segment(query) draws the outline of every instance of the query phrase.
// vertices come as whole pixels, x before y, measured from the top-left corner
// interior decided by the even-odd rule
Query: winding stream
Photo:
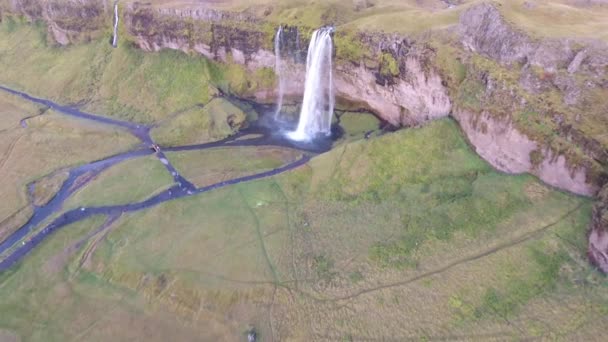
[[[108,218],[116,218],[124,213],[142,210],[172,200],[196,195],[224,187],[241,183],[274,176],[306,164],[314,154],[325,152],[331,148],[332,140],[304,143],[290,141],[271,127],[263,124],[264,120],[260,120],[260,124],[255,124],[235,135],[219,141],[202,144],[164,148],[155,151],[150,147],[156,145],[150,135],[150,127],[142,125],[83,112],[76,108],[60,105],[50,100],[34,97],[28,94],[0,85],[0,90],[19,96],[28,101],[42,105],[66,115],[110,125],[125,129],[141,141],[144,147],[72,168],[69,172],[69,176],[52,200],[40,207],[34,207],[34,212],[30,220],[0,244],[0,255],[7,254],[0,262],[0,272],[5,271],[28,254],[54,232],[64,227],[96,215],[104,215]],[[63,203],[78,190],[86,185],[99,174],[110,167],[126,160],[154,154],[171,174],[175,182],[174,186],[144,201],[127,204],[85,208],[81,207],[65,212],[30,238],[24,240],[36,227],[49,218],[61,212]],[[247,176],[227,180],[204,187],[198,188],[178,173],[162,151],[184,151],[201,150],[222,147],[238,147],[240,146],[275,146],[295,149],[304,152],[302,157],[298,160],[275,169]],[[246,138],[251,134],[255,134],[255,138]]]

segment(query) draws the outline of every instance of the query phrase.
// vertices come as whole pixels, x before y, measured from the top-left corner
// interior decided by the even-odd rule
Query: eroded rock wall
[[[513,26],[502,15],[494,4],[483,3],[469,9],[462,14],[459,26],[459,40],[467,54],[467,77],[456,93],[456,103],[453,115],[460,123],[470,142],[483,157],[499,169],[508,172],[531,172],[549,184],[581,195],[594,196],[605,182],[608,157],[606,149],[589,128],[593,124],[605,125],[602,111],[608,111],[608,99],[601,94],[608,94],[608,45],[602,42],[590,40],[554,39],[535,40]]]
[[[7,13],[24,17],[30,21],[35,21],[42,20],[46,23],[48,31],[52,40],[58,44],[63,45],[90,40],[100,35],[108,27],[108,18],[109,0],[48,0],[44,1],[38,0],[5,0],[2,5]]]

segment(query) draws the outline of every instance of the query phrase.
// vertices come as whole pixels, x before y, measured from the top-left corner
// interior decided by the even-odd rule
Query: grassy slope
[[[217,64],[199,56],[190,56],[180,51],[166,50],[156,53],[144,52],[134,47],[125,35],[118,48],[114,49],[103,39],[67,47],[49,46],[44,27],[36,24],[24,24],[9,16],[0,26],[0,66],[5,70],[0,77],[0,83],[30,92],[35,95],[52,99],[61,103],[81,104],[87,111],[148,124],[156,123],[174,115],[208,103],[218,93],[217,87],[226,92],[246,95],[263,85],[271,86],[275,83],[273,70],[264,68],[250,74],[243,66],[232,64]]]
[[[48,265],[70,240],[99,224],[99,220],[67,229],[53,237],[11,273],[0,275],[0,309],[10,315],[1,315],[0,326],[29,340],[40,340],[44,330],[46,340],[93,339],[111,334],[128,338],[147,336],[153,340],[163,340],[161,335],[147,334],[139,328],[152,323],[155,317],[165,317],[163,328],[176,333],[195,334],[199,338],[238,339],[249,323],[255,325],[263,338],[272,332],[279,339],[301,339],[424,338],[440,338],[447,335],[473,339],[491,335],[499,338],[546,337],[573,339],[595,338],[606,321],[605,283],[584,263],[584,233],[589,218],[590,202],[549,189],[530,176],[508,176],[496,173],[471,152],[452,121],[442,120],[424,127],[348,144],[314,159],[309,165],[275,178],[243,184],[166,204],[119,219],[106,239],[95,239],[55,273],[48,273]],[[113,317],[117,314],[129,316],[129,328]],[[31,322],[45,322],[43,327],[31,327]]]
[[[65,103],[86,103],[85,109],[134,121],[149,123],[154,122],[176,111],[209,101],[214,88],[210,84],[209,62],[201,58],[190,58],[185,54],[172,51],[165,51],[158,53],[145,53],[133,48],[128,44],[123,44],[117,49],[112,49],[106,41],[96,41],[66,48],[60,48],[47,46],[46,39],[42,34],[43,28],[34,25],[16,24],[10,28],[6,19],[0,30],[0,66],[5,70],[0,77],[2,83]]]

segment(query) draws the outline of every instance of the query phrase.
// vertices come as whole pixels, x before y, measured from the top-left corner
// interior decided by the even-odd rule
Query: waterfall
[[[118,13],[118,1],[115,1],[114,6],[114,23],[113,36],[112,45],[115,49],[117,47],[118,33],[119,16]]]
[[[277,104],[275,112],[275,120],[279,119],[279,117],[283,102],[284,90],[285,82],[283,73],[282,69],[281,50],[281,41],[283,33],[283,27],[279,26],[276,34],[274,43],[275,57],[275,73],[278,79],[278,85]]]
[[[333,27],[323,27],[314,32],[311,39],[308,51],[304,97],[297,130],[287,135],[294,140],[310,140],[320,134],[330,135],[331,131],[331,125],[335,103],[333,85],[333,71],[332,64],[333,46],[332,39]]]

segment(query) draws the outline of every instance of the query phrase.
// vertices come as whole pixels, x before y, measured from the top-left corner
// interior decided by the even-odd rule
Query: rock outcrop
[[[467,10],[462,15],[459,27],[460,40],[463,46],[470,54],[467,63],[467,77],[462,87],[467,89],[457,91],[456,108],[453,112],[471,143],[482,156],[500,170],[507,172],[531,172],[549,184],[575,193],[590,196],[595,195],[606,180],[605,164],[608,160],[608,152],[597,140],[582,131],[586,127],[580,123],[580,116],[571,113],[586,113],[589,121],[602,119],[602,106],[608,107],[608,99],[598,96],[606,86],[608,62],[608,47],[605,43],[593,41],[576,41],[569,39],[553,39],[535,40],[511,25],[502,15],[494,4],[482,3]],[[593,105],[584,104],[592,98]],[[585,85],[581,84],[580,79],[585,79]]]
[[[571,73],[578,71],[581,67],[596,75],[592,78],[602,78],[606,72],[606,66],[608,66],[608,47],[605,43],[589,40],[576,40],[568,38],[547,38],[539,40],[535,40],[509,23],[493,3],[481,3],[465,11],[460,18],[459,32],[464,46],[473,52],[484,55],[500,63],[509,65],[517,63],[540,67],[549,72],[554,72],[560,69],[567,69]]]
[[[573,167],[568,164],[565,155],[556,155],[549,149],[520,132],[509,120],[503,117],[496,117],[485,111],[478,114],[458,108],[453,111],[453,116],[458,122],[471,144],[478,154],[497,169],[504,172],[517,174],[522,173],[532,173],[549,185],[575,193],[590,196],[594,195],[598,190],[598,185],[588,180],[587,175],[588,170],[583,167]],[[534,160],[536,155],[541,160]]]
[[[589,234],[588,256],[591,262],[599,269],[605,273],[608,273],[608,186],[605,186],[599,194],[598,201],[594,207],[592,217]]]

